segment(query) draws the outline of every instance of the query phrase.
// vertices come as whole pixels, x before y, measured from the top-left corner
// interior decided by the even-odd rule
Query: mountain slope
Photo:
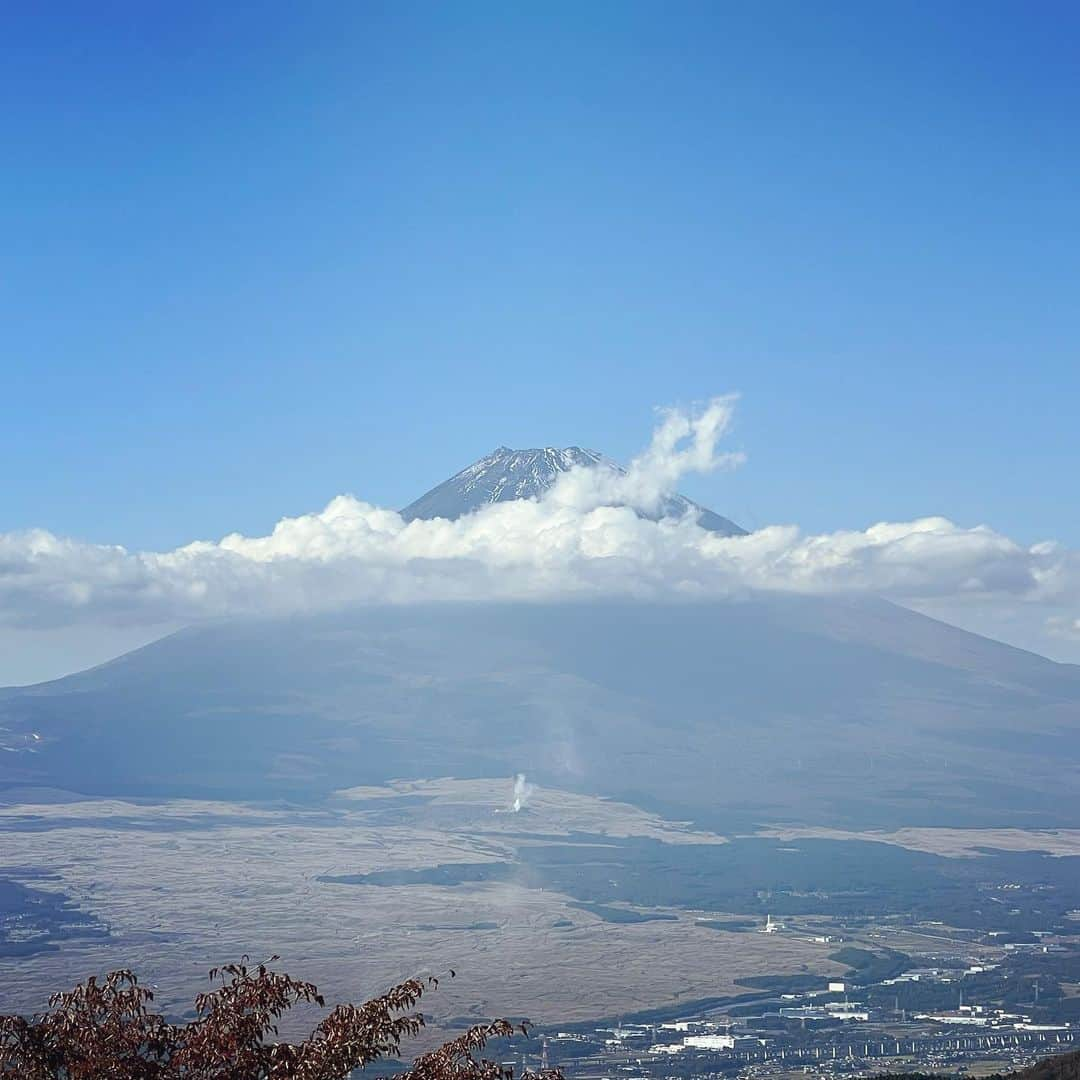
[[[552,448],[515,450],[502,446],[423,495],[400,512],[406,520],[440,518],[455,519],[491,503],[519,499],[539,498],[554,484],[560,475],[576,467],[607,469],[622,473],[623,468],[594,451],[574,446],[563,449]],[[742,535],[745,531],[733,522],[679,495],[664,498],[657,517],[681,517],[694,512],[703,528],[726,535]]]
[[[847,826],[914,824],[1080,825],[1080,670],[1001,645],[881,602],[752,595],[725,603],[675,604],[612,603],[375,609],[344,615],[222,623],[189,629],[89,672],[0,696],[0,784],[41,785],[100,794],[216,796],[229,798],[318,797],[336,788],[400,777],[529,775],[541,783],[619,798],[727,828],[735,824],[794,819]]]

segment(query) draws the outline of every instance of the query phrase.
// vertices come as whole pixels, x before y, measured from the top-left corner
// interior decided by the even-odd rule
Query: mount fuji
[[[427,777],[492,778],[524,772],[543,785],[608,797],[720,828],[798,821],[859,828],[922,824],[1048,827],[1080,827],[1080,666],[1061,664],[969,633],[873,597],[803,596],[748,590],[729,599],[362,605],[331,613],[204,621],[89,671],[34,686],[0,689],[0,803],[43,788],[100,796],[318,801],[345,787]],[[501,447],[404,508],[406,519],[456,518],[496,502],[540,497],[574,467],[620,469],[597,453],[579,448],[518,450]],[[657,516],[693,515],[716,533],[740,534],[737,524],[671,494]]]

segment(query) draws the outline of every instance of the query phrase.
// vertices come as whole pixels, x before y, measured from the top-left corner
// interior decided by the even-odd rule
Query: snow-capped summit
[[[454,519],[494,502],[541,497],[554,483],[558,476],[576,466],[603,468],[624,472],[621,466],[595,451],[575,446],[560,449],[551,447],[517,450],[502,446],[423,495],[400,512],[406,520],[441,518]],[[745,531],[733,522],[679,495],[672,495],[664,499],[657,517],[681,517],[694,511],[702,528],[726,535],[742,535]]]

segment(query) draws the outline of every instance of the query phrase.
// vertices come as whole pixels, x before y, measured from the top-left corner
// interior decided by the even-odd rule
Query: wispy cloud
[[[1064,615],[1055,615],[1047,619],[1046,629],[1050,636],[1080,642],[1080,618]]]
[[[578,467],[560,476],[544,501],[551,507],[565,507],[584,512],[607,506],[630,506],[649,514],[656,512],[665,496],[673,493],[682,477],[691,472],[704,473],[723,468],[734,468],[744,463],[744,454],[735,451],[721,452],[717,445],[730,428],[737,399],[736,394],[714,398],[700,411],[662,409],[648,448],[634,459],[623,474],[609,470]]]
[[[693,519],[653,521],[637,516],[631,506],[648,512],[690,472],[736,466],[742,457],[720,449],[736,402],[725,396],[696,411],[664,411],[648,447],[622,476],[608,470],[573,469],[542,500],[497,503],[456,521],[403,521],[397,513],[343,494],[319,512],[281,520],[268,536],[229,535],[216,542],[199,541],[169,552],[130,552],[122,547],[88,544],[40,531],[0,534],[0,620],[10,625],[59,626],[82,620],[117,624],[194,619],[208,616],[319,611],[358,604],[555,598],[624,595],[653,599],[720,597],[748,589],[806,592],[869,592],[912,603],[979,602],[1038,606],[1053,622],[1048,631],[1075,634],[1080,603],[1080,553],[1053,543],[1024,546],[986,526],[963,527],[941,516],[808,536],[794,526],[771,526],[737,538],[704,531]]]

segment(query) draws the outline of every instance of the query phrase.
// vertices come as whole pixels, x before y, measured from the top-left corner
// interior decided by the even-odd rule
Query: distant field
[[[842,970],[826,960],[827,949],[800,939],[744,933],[720,934],[695,924],[702,912],[575,906],[572,895],[535,884],[528,872],[457,884],[356,885],[319,879],[458,865],[508,865],[523,845],[534,852],[587,833],[589,851],[637,835],[670,850],[688,843],[706,847],[722,841],[619,803],[540,791],[520,814],[505,813],[511,784],[503,780],[402,785],[402,789],[358,792],[331,809],[307,812],[185,801],[150,805],[89,801],[0,807],[0,870],[37,865],[55,873],[35,887],[59,891],[110,929],[109,940],[65,940],[60,950],[17,960],[0,958],[0,1012],[42,1008],[49,991],[105,969],[131,965],[153,984],[165,1009],[182,1010],[204,986],[208,967],[247,954],[257,959],[278,952],[289,970],[317,981],[331,999],[359,999],[417,972],[457,970],[429,1002],[433,1019],[489,1016],[500,1009],[540,1020],[579,1020],[740,991],[734,980],[758,971]]]
[[[1039,851],[1058,856],[1080,856],[1080,829],[1043,829],[989,828],[979,829],[916,827],[884,831],[854,831],[820,827],[784,826],[761,829],[756,835],[792,840],[803,838],[873,841],[950,857],[974,857],[988,850],[1023,852]]]
[[[55,988],[109,968],[132,966],[157,987],[164,1008],[181,1011],[204,986],[206,969],[225,960],[280,954],[289,971],[317,981],[330,998],[357,1000],[417,972],[456,970],[427,1008],[435,1021],[508,1012],[548,1023],[583,1021],[742,993],[747,985],[781,985],[792,976],[808,985],[848,970],[830,958],[838,946],[813,938],[841,934],[848,945],[938,951],[953,925],[967,927],[967,953],[980,955],[979,935],[1001,927],[1071,934],[1080,928],[1068,915],[1080,902],[1080,858],[1038,856],[1059,833],[913,829],[887,834],[785,828],[729,840],[618,802],[557,791],[532,791],[520,813],[509,812],[512,780],[440,780],[352,790],[315,809],[176,800],[157,804],[86,800],[0,806],[0,882],[10,910],[0,914],[0,1011],[34,1011]],[[32,948],[18,943],[28,923],[17,908],[30,889],[55,894],[57,919],[41,921]],[[791,924],[778,934],[758,934],[767,914]],[[1008,904],[995,899],[996,882],[1009,882]],[[969,857],[990,847],[1006,851],[977,859]]]

